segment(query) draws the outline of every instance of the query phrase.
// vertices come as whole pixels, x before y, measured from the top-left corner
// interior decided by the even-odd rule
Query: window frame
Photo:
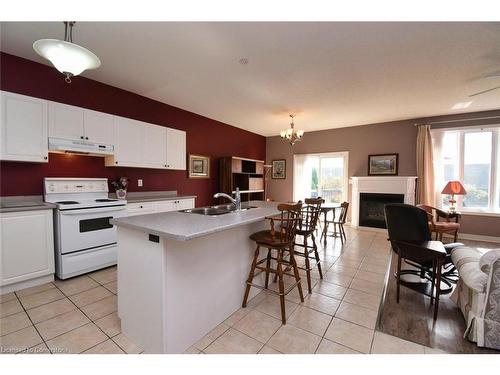
[[[493,216],[500,216],[500,124],[487,125],[467,127],[445,128],[432,129],[431,132],[434,140],[437,134],[441,137],[441,143],[446,132],[454,132],[458,133],[458,179],[464,182],[465,154],[465,135],[469,133],[492,132],[489,178],[489,186],[488,207],[483,208],[479,207],[463,207],[463,196],[456,196],[456,206],[458,211],[468,214],[473,214]],[[443,208],[441,194],[442,187],[436,186],[436,207]],[[438,166],[443,167],[443,160],[438,160]],[[442,180],[446,183],[448,181]]]
[[[345,172],[344,180],[342,185],[343,193],[343,201],[349,201],[349,172],[348,168],[349,152],[347,151],[337,151],[335,152],[313,153],[309,153],[293,154],[293,169],[292,190],[292,194],[294,201],[302,200],[306,197],[296,197],[296,180],[297,176],[296,175],[297,157],[320,157],[319,167],[321,171],[321,158],[336,157],[343,156],[343,168]],[[319,178],[318,183],[321,184],[321,173],[319,173],[318,178]]]

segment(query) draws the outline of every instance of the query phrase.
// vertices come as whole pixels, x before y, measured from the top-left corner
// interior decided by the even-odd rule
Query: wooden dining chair
[[[344,228],[344,225],[346,222],[347,215],[349,204],[348,202],[342,202],[339,208],[340,212],[338,216],[334,214],[332,220],[323,220],[326,221],[322,224],[324,225],[322,237],[324,237],[326,243],[326,236],[328,236],[328,228],[329,224],[333,224],[333,231],[331,235],[333,237],[340,237],[342,244],[346,240],[346,236]]]

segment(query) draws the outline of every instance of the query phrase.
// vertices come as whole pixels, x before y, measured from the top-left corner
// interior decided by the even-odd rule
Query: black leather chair
[[[404,204],[395,203],[385,205],[385,215],[389,238],[391,242],[393,250],[397,252],[399,248],[407,247],[402,250],[408,250],[413,247],[412,251],[418,251],[412,243],[421,243],[433,240],[429,228],[427,214],[424,210],[415,206]],[[404,259],[404,262],[412,266],[417,269],[407,269],[401,271],[402,280],[406,283],[423,283],[432,282],[435,278],[432,262],[428,260],[418,260]],[[451,292],[453,285],[458,281],[458,273],[451,260],[451,251],[458,246],[464,246],[460,243],[450,243],[443,246],[446,252],[446,255],[442,262],[441,277],[441,282],[445,284],[447,288],[441,288],[441,293],[445,294]],[[413,277],[409,276],[405,278],[404,275],[413,275]]]

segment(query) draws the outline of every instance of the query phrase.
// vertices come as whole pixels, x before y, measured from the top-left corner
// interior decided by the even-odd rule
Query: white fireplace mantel
[[[398,194],[404,194],[404,203],[411,204],[415,204],[415,194],[416,176],[367,176],[363,177],[360,176],[356,177],[351,177],[352,191],[352,200],[351,223],[353,227],[359,227],[359,213],[360,193],[375,193]]]

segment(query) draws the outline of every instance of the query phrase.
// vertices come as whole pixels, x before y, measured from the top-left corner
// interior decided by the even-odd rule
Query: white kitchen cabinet
[[[186,170],[186,133],[187,132],[175,129],[167,128],[167,141],[166,145],[167,157],[167,169]]]
[[[194,198],[186,198],[184,199],[179,199],[163,201],[158,201],[154,202],[155,212],[161,212],[178,211],[180,210],[194,208]]]
[[[1,160],[6,160],[32,162],[48,162],[48,134],[47,101],[35,98],[2,91],[1,94],[1,133],[0,156]]]
[[[132,119],[115,116],[114,119],[114,140],[115,152],[113,156],[106,157],[105,162],[105,166],[119,166],[142,167],[142,154],[143,142],[142,142],[144,134],[143,129],[143,123]]]
[[[48,102],[49,133],[49,137],[54,138],[58,138],[72,140],[84,140],[97,143],[109,145],[113,145],[113,115],[55,102]]]
[[[155,208],[153,204],[153,202],[141,202],[139,203],[128,203],[126,207],[127,215],[127,216],[138,215],[153,213],[155,212]]]
[[[182,170],[186,170],[186,132],[174,129],[64,104],[6,92],[2,92],[2,105],[0,155],[2,160],[38,162],[48,162],[48,138],[56,138],[71,141],[82,140],[104,145],[114,145],[114,156],[105,156],[105,166],[114,166]]]
[[[186,199],[183,199],[177,200],[176,206],[176,210],[181,210],[194,208],[195,206],[195,202],[194,198],[190,198]]]
[[[172,169],[185,169],[185,132],[178,131],[174,132],[170,142],[175,144],[176,150],[169,154],[168,151],[168,144],[169,140],[168,133],[171,129],[161,126],[125,118],[115,116],[114,125],[114,142],[115,152],[113,156],[106,157],[105,166],[120,166],[150,168],[161,169],[168,169],[167,157],[169,157],[173,160]],[[182,151],[182,155],[176,154]],[[184,162],[182,166],[181,158]]]
[[[154,202],[155,211],[158,212],[164,212],[175,211],[177,206],[177,204],[175,200],[169,200],[165,201],[162,201]]]
[[[143,134],[142,143],[143,154],[142,157],[142,165],[154,168],[167,168],[167,155],[166,151],[167,143],[167,130],[165,127],[144,123],[142,123]]]
[[[48,101],[49,117],[49,137],[76,140],[85,139],[84,126],[84,109],[79,107]]]
[[[54,274],[54,251],[53,228],[53,219],[52,210],[35,210],[31,211],[9,212],[0,214],[1,237],[0,256],[1,263],[0,270],[0,286],[8,285]]]
[[[114,134],[113,121],[114,116],[109,114],[104,113],[85,109],[84,112],[84,131],[85,139],[89,141],[101,144],[109,145],[113,145],[113,138]]]
[[[158,201],[152,201],[139,203],[127,203],[127,216],[146,214],[164,212],[176,211],[185,209],[194,208],[195,204],[195,198],[188,198],[183,199],[179,199]]]

